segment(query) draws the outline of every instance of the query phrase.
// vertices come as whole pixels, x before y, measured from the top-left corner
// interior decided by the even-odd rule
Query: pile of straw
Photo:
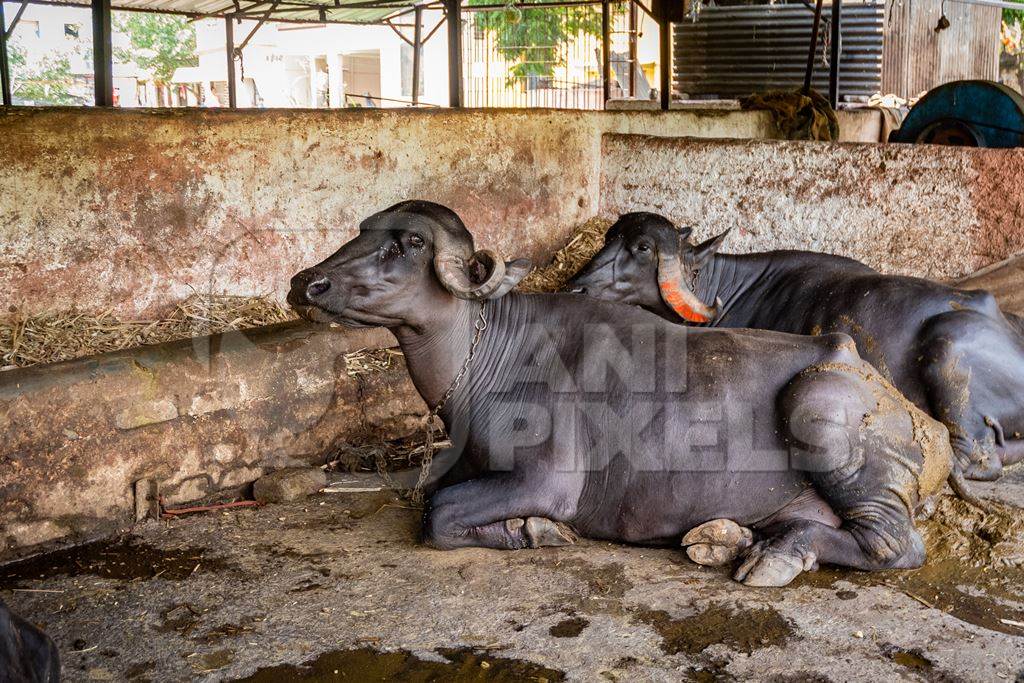
[[[552,292],[560,290],[567,280],[572,276],[598,252],[604,243],[604,235],[612,222],[601,218],[594,218],[579,226],[566,245],[556,253],[551,264],[543,268],[534,269],[520,284],[518,290],[525,292]]]
[[[51,363],[99,353],[193,337],[272,324],[293,319],[296,315],[271,299],[264,297],[194,295],[178,305],[175,311],[167,318],[152,320],[122,320],[107,312],[96,314],[79,313],[75,311],[29,315],[16,311],[0,320],[0,367],[6,369],[44,363]]]

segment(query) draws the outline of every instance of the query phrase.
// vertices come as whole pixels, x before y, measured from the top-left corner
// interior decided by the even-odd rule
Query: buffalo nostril
[[[306,290],[307,297],[316,297],[321,295],[328,291],[331,287],[330,280],[323,278],[312,282],[307,285]]]

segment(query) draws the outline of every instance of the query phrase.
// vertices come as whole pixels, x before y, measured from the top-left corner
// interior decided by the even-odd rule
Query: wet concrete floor
[[[67,681],[288,681],[617,681],[722,681],[755,679],[781,681],[1024,681],[1024,570],[1011,564],[978,567],[955,557],[933,557],[924,570],[871,574],[830,569],[805,575],[783,589],[748,589],[732,581],[726,571],[697,567],[678,550],[639,548],[590,541],[568,548],[504,552],[480,549],[440,552],[418,545],[419,515],[388,492],[320,495],[301,504],[237,510],[145,525],[130,535],[0,568],[0,596],[16,611],[45,627],[60,647]],[[1024,471],[1017,471],[1001,484],[981,486],[984,493],[1017,507],[1006,509],[1024,516]]]

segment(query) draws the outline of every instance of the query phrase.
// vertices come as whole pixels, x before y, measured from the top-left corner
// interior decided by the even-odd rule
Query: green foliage
[[[131,12],[133,13],[115,13],[115,29],[129,35],[131,48],[115,50],[115,58],[122,63],[133,62],[143,69],[150,70],[157,83],[169,83],[177,67],[199,65],[196,53],[196,38],[194,25],[184,17],[169,15]]]
[[[72,94],[74,79],[70,66],[70,59],[68,55],[48,56],[34,64],[29,64],[24,50],[17,43],[13,42],[9,44],[9,55],[12,96],[18,102],[46,105],[67,105],[84,104],[83,99]]]
[[[494,32],[497,49],[505,60],[514,63],[509,72],[509,82],[529,76],[551,77],[556,66],[564,66],[560,46],[568,39],[584,33],[600,37],[602,24],[600,6],[585,5],[571,8],[536,9],[483,11],[474,13],[475,25],[481,29]],[[493,4],[494,0],[469,0],[468,4]]]
[[[1017,24],[1024,23],[1024,3],[1020,0],[1006,0],[1010,2],[1016,2],[1022,6],[1020,10],[1003,8],[1002,12],[1002,20],[1008,24],[1019,23]]]

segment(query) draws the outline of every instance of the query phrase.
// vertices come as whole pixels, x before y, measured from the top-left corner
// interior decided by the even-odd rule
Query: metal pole
[[[814,15],[812,33],[808,55],[804,82],[803,93],[807,94],[811,91],[813,73],[819,34],[821,17],[823,4],[823,0],[817,0]]]
[[[462,104],[462,37],[461,0],[445,0],[448,37],[449,83],[449,105],[453,108],[460,108]]]
[[[630,0],[629,7],[629,96],[634,99],[636,95],[637,47],[638,10],[635,0]]]
[[[232,18],[229,17],[225,19],[226,37],[227,71],[228,106],[233,109],[237,107],[237,90],[234,53],[235,52],[233,22]]]
[[[91,0],[93,36],[95,101],[95,106],[108,107],[114,106],[112,66],[112,28],[111,5],[110,0]]]
[[[660,92],[661,110],[669,110],[671,98],[672,68],[672,58],[671,51],[672,39],[671,32],[672,24],[663,14],[658,18],[659,30],[659,40]]]
[[[603,107],[607,109],[607,103],[611,98],[611,82],[612,78],[611,55],[611,9],[609,0],[603,0],[602,5],[602,65],[603,73],[602,77],[603,83]]]
[[[841,45],[841,24],[842,0],[832,0],[831,27],[831,44],[829,86],[829,99],[833,109],[837,109],[839,98],[840,67]]]
[[[422,47],[422,13],[423,9],[421,5],[417,5],[415,8],[414,18],[415,22],[413,44],[412,86],[412,102],[413,106],[419,105],[420,87],[420,82]]]
[[[3,1],[0,0],[0,91],[2,91],[2,102],[3,106],[12,106],[12,98],[6,32],[6,24],[4,16]]]

